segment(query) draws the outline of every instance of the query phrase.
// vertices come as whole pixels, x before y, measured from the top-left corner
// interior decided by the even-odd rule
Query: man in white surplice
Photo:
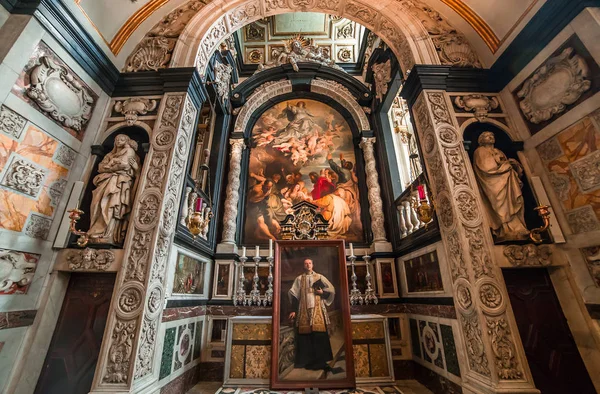
[[[333,360],[333,356],[327,328],[330,324],[328,313],[326,308],[332,305],[335,295],[335,289],[329,280],[322,275],[314,272],[312,259],[306,258],[304,262],[304,272],[295,279],[288,293],[292,308],[289,319],[294,322],[296,334],[296,348],[295,367],[313,370],[330,370],[329,361]]]

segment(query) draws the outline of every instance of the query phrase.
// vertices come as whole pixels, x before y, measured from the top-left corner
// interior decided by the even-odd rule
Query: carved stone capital
[[[481,122],[487,119],[489,111],[498,108],[499,102],[496,97],[490,97],[479,94],[470,94],[472,95],[459,96],[455,98],[454,102],[457,108],[463,109],[469,112],[474,112],[475,118]]]
[[[137,120],[139,115],[144,115],[156,109],[157,101],[144,98],[134,97],[121,101],[116,101],[114,106],[114,110],[124,115],[126,120],[127,125],[132,126]]]

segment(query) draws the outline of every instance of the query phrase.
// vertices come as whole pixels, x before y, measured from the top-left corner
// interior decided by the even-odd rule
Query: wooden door
[[[89,393],[92,383],[106,323],[115,280],[115,274],[102,274],[74,273],[71,277],[56,327],[42,371],[39,378],[35,393],[46,394],[85,394]]]
[[[596,392],[577,348],[553,287],[549,274],[546,269],[508,269],[503,271],[510,299],[515,315],[519,331],[536,387],[544,394],[564,393],[592,394]]]

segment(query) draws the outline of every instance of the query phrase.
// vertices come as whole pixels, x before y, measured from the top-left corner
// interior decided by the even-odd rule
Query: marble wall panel
[[[4,207],[0,212],[0,228],[23,233],[31,238],[46,239],[57,207],[66,189],[69,172],[75,156],[75,152],[58,141],[47,133],[31,123],[27,121],[17,140],[11,129],[6,127],[6,123],[0,122],[0,167],[0,203]],[[11,110],[7,107],[2,106],[2,110]]]
[[[560,200],[572,233],[583,233],[600,229],[600,110],[597,110],[580,120],[538,146],[537,151],[543,162],[551,182],[551,186],[558,199]]]
[[[196,317],[190,317],[179,320],[171,320],[167,322],[162,322],[165,326],[163,333],[163,344],[159,374],[159,379],[164,386],[182,375],[188,372],[198,364],[201,355],[203,342],[202,340],[205,324],[204,322],[205,316],[201,315]]]
[[[456,345],[452,320],[427,316],[418,316],[412,315],[409,321],[411,338],[411,344],[413,351],[413,360],[417,363],[431,370],[437,374],[459,385],[461,381],[461,376],[459,358]]]
[[[27,103],[80,141],[82,141],[91,115],[98,100],[98,96],[91,89],[46,43],[40,41],[35,48],[27,63],[21,72],[12,89],[12,93]],[[43,79],[53,74],[53,67],[63,75],[60,79],[64,84],[54,81],[46,86]],[[47,58],[50,63],[43,64]],[[39,69],[40,65],[46,69]]]

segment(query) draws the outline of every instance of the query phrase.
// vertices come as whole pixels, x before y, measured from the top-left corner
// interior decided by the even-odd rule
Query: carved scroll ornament
[[[137,120],[139,115],[144,115],[156,109],[157,105],[157,100],[150,100],[145,98],[133,97],[125,100],[116,102],[114,108],[115,111],[124,115],[127,125],[132,126]]]
[[[488,117],[488,113],[492,110],[496,109],[499,105],[499,100],[495,97],[490,97],[479,94],[473,94],[469,95],[461,96],[456,97],[454,102],[457,107],[466,111],[470,112],[474,112],[475,118],[481,122],[482,122]]]
[[[592,82],[588,79],[589,69],[583,57],[573,54],[573,48],[566,48],[558,55],[549,59],[528,79],[524,83],[521,90],[516,95],[523,100],[519,104],[521,111],[530,122],[537,124],[550,119],[555,115],[564,111],[568,105],[575,103],[583,93],[589,90]]]
[[[41,56],[40,64],[32,68],[29,73],[31,84],[26,91],[27,95],[48,115],[66,127],[81,131],[84,125],[89,121],[94,103],[93,97],[66,67],[56,64],[48,56]]]

